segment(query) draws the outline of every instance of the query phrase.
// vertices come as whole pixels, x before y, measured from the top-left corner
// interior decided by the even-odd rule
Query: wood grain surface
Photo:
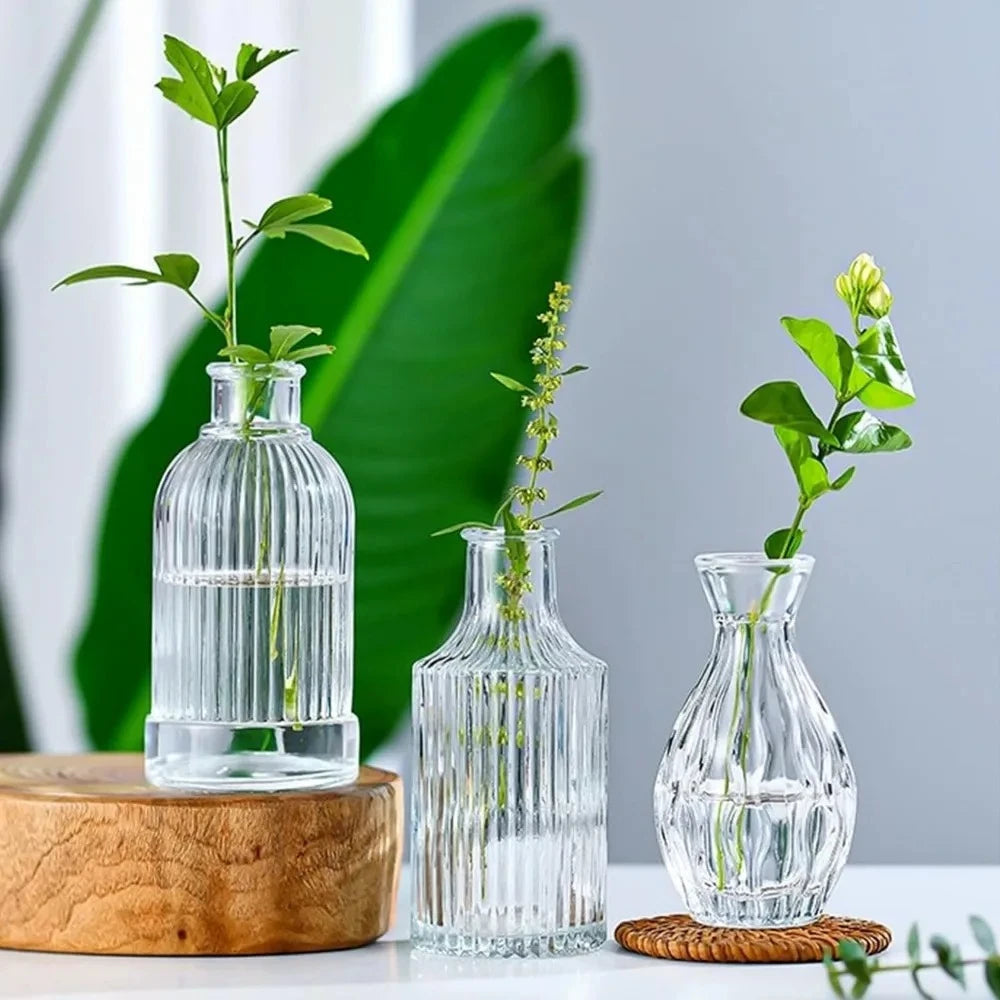
[[[732,928],[709,926],[698,923],[685,913],[624,921],[615,929],[615,940],[625,949],[653,957],[689,961],[743,963],[793,963],[822,961],[825,947],[835,953],[837,943],[844,938],[853,938],[871,955],[884,951],[891,942],[891,932],[884,925],[868,920],[826,916],[811,924],[800,927],[781,929]]]
[[[230,955],[310,951],[354,947],[368,943],[385,933],[393,920],[402,849],[402,786],[398,775],[364,767],[355,785],[316,792],[204,795],[166,791],[145,784],[140,754],[94,754],[73,756],[0,755],[0,947],[36,950],[154,955]]]

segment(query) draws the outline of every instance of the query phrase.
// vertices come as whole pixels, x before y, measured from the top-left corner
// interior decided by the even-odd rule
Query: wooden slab
[[[892,936],[888,928],[871,920],[825,916],[814,923],[800,927],[781,929],[749,929],[708,926],[698,923],[685,913],[624,921],[615,930],[615,940],[625,949],[653,957],[690,961],[732,963],[794,963],[822,961],[825,948],[835,955],[838,942],[846,937],[856,940],[869,955],[878,954],[889,946]]]
[[[0,947],[34,950],[145,955],[230,955],[312,951],[363,946],[386,932],[394,918],[402,847],[402,785],[398,775],[364,767],[356,785],[316,792],[204,795],[166,791],[145,784],[141,755],[95,754],[75,756],[0,755]]]

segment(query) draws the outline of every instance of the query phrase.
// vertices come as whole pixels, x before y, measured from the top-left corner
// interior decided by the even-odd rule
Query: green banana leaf
[[[0,752],[20,752],[28,749],[27,732],[15,675],[11,650],[5,624],[6,616],[0,606]],[[5,327],[4,273],[0,268],[0,392],[6,386],[6,376]]]
[[[240,280],[241,329],[246,338],[263,344],[270,323],[320,325],[338,346],[336,354],[313,365],[303,384],[303,412],[317,439],[338,458],[352,483],[357,505],[355,704],[366,754],[386,740],[409,702],[411,662],[439,645],[457,613],[463,584],[464,547],[455,539],[430,539],[431,531],[462,519],[491,518],[509,478],[526,416],[517,399],[487,376],[490,369],[530,377],[526,359],[552,280],[566,276],[582,202],[583,161],[572,140],[577,100],[572,59],[565,51],[538,52],[532,45],[540,25],[532,16],[499,20],[462,40],[437,63],[411,93],[385,111],[361,140],[316,181],[311,190],[333,200],[338,224],[360,237],[371,252],[371,263],[331,256],[306,241],[266,241]],[[195,437],[208,404],[208,381],[203,369],[220,346],[217,330],[200,327],[175,362],[156,413],[127,443],[113,474],[103,518],[90,614],[76,652],[76,672],[91,738],[98,748],[135,749],[141,745],[142,720],[149,703],[152,502],[158,480],[174,454]]]

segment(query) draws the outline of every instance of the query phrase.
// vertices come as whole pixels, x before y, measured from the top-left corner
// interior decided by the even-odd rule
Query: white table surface
[[[295,956],[224,958],[154,958],[98,957],[0,952],[0,997],[65,998],[69,1000],[159,1000],[170,996],[195,1000],[294,1000],[365,998],[422,1000],[458,997],[487,1000],[515,998],[644,1000],[808,1000],[832,997],[821,966],[718,966],[651,959],[624,952],[610,939],[600,951],[579,958],[518,960],[453,960],[411,952],[407,939],[409,885],[404,871],[397,924],[381,942],[355,951]],[[1000,866],[961,867],[849,866],[831,901],[830,912],[882,920],[896,935],[888,957],[904,960],[904,939],[911,921],[917,919],[925,936],[938,931],[960,943],[967,957],[977,954],[965,919],[970,912],[985,916],[1000,934]],[[609,930],[623,919],[679,910],[679,902],[662,866],[612,866],[609,878]],[[914,997],[905,972],[880,976],[869,998]],[[927,973],[934,997],[987,997],[976,972],[969,994],[963,994],[939,973]]]

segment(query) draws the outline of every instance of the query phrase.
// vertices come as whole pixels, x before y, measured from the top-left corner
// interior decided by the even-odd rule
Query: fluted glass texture
[[[806,670],[795,645],[795,616],[814,561],[806,555],[774,561],[761,554],[699,555],[696,564],[715,619],[715,637],[708,664],[683,707],[667,743],[655,785],[655,819],[663,859],[693,918],[707,924],[737,927],[781,927],[803,925],[818,919],[847,859],[855,823],[856,783],[847,752],[831,715]]]
[[[503,614],[497,576],[507,568],[503,531],[468,529],[466,604],[454,633],[438,651],[415,664],[413,674],[414,779],[412,793],[412,940],[417,948],[451,954],[509,956],[573,954],[599,947],[605,939],[607,715],[606,665],[583,650],[567,632],[557,610],[553,558],[554,530],[525,534],[531,590],[523,599],[524,618],[513,621]]]
[[[146,767],[149,780],[159,785],[218,791],[324,787],[353,781],[358,771],[358,723],[352,711],[354,507],[350,489],[342,470],[299,420],[299,387],[304,368],[289,363],[258,370],[245,365],[213,364],[208,369],[212,379],[212,416],[196,440],[176,457],[161,481],[154,508],[152,705],[146,728]]]

